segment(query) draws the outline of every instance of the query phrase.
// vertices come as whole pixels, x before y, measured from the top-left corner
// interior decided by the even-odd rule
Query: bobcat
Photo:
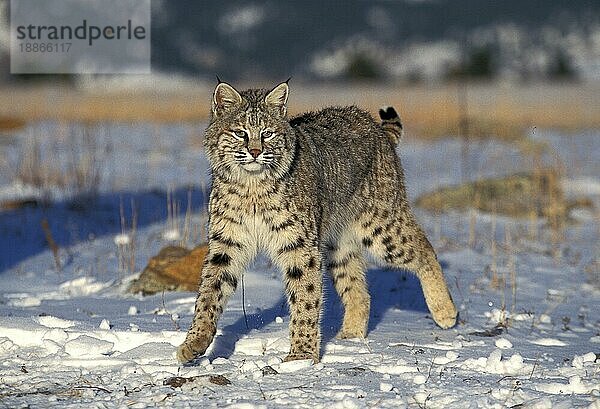
[[[406,198],[402,167],[394,148],[402,133],[400,119],[392,107],[379,111],[383,123],[376,123],[369,114],[355,107],[332,107],[287,119],[288,84],[284,81],[271,90],[253,89],[241,92],[221,81],[214,91],[212,102],[212,119],[206,131],[205,145],[213,177],[209,205],[209,252],[206,258],[191,327],[177,353],[179,362],[187,362],[204,353],[215,336],[217,321],[246,267],[259,251],[264,251],[282,271],[290,310],[291,350],[285,360],[312,359],[316,364],[320,357],[320,320],[323,301],[322,270],[328,270],[345,309],[340,338],[363,338],[367,335],[370,301],[365,275],[364,249],[393,267],[413,270],[420,280],[428,307],[436,323],[444,329],[455,325],[457,314],[434,250],[414,218]]]

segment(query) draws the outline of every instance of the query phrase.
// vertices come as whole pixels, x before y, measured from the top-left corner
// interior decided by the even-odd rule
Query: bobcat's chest
[[[250,212],[245,219],[246,228],[252,240],[254,240],[258,247],[270,253],[274,252],[286,244],[289,240],[289,236],[293,235],[291,223],[296,219],[284,205],[281,199],[273,198],[267,200],[255,203],[252,207]]]
[[[294,237],[298,236],[298,217],[290,209],[284,192],[274,189],[257,191],[243,192],[228,195],[226,202],[229,214],[241,224],[239,234],[244,236],[244,241],[271,254],[287,244]]]

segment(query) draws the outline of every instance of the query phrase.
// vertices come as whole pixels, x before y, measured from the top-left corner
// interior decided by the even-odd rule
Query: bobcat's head
[[[281,83],[270,91],[253,89],[240,92],[227,83],[220,82],[214,91],[212,103],[212,120],[206,131],[206,150],[214,175],[230,181],[241,181],[251,179],[270,179],[282,177],[289,168],[294,157],[295,136],[286,117],[286,107],[289,91],[287,82]]]

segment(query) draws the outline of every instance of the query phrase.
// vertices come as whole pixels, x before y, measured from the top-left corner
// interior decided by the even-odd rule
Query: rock
[[[195,376],[187,377],[176,376],[168,378],[163,381],[163,385],[170,386],[174,388],[178,388],[187,383],[195,382],[198,383],[204,383],[207,381],[212,384],[223,386],[231,384],[231,381],[222,375],[203,375],[199,376]]]
[[[191,250],[178,246],[168,246],[161,249],[157,256],[152,257],[138,279],[134,280],[127,290],[132,293],[141,293],[145,295],[149,295],[164,291],[197,291],[199,286],[202,268],[208,249],[208,244],[202,244]]]
[[[0,202],[0,210],[15,210],[29,207],[32,208],[37,208],[40,204],[37,198],[20,198],[16,199],[11,199]]]

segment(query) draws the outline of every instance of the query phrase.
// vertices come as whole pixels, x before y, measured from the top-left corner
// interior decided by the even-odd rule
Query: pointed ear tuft
[[[265,100],[265,104],[270,108],[277,109],[282,116],[285,116],[287,109],[286,105],[289,93],[289,88],[287,81],[278,85],[266,95]]]
[[[213,96],[212,106],[212,110],[214,115],[220,115],[224,111],[234,106],[242,103],[242,97],[233,87],[226,83],[220,82],[215,89]]]

